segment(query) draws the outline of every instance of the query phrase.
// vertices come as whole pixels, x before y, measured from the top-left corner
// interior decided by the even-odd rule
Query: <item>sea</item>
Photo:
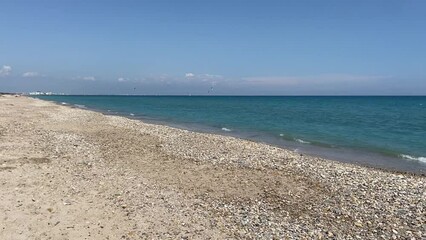
[[[89,109],[113,115],[119,115],[152,123],[167,125],[194,131],[228,135],[290,149],[299,153],[317,156],[338,161],[346,162],[398,171],[426,174],[426,96],[420,96],[159,96],[83,95],[53,95],[49,96],[37,96],[37,98],[75,107]]]

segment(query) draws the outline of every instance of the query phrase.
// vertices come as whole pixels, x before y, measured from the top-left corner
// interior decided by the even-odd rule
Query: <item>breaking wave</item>
[[[85,109],[88,108],[84,105],[76,104],[73,105],[76,107]]]
[[[297,142],[305,144],[310,144],[310,142],[302,140],[303,139],[299,139],[295,138],[294,140]]]
[[[409,155],[403,154],[402,154],[399,156],[405,159],[411,160],[418,161],[425,163],[426,163],[426,157],[414,157]]]

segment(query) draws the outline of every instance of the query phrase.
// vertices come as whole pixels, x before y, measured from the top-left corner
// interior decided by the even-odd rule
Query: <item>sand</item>
[[[301,155],[288,150],[236,138],[188,131],[69,107],[27,97],[0,96],[0,239],[286,239],[378,239],[426,239],[426,176],[390,172]]]

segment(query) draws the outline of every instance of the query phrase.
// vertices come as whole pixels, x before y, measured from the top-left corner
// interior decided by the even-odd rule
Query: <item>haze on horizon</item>
[[[172,0],[148,1],[124,0],[117,1],[105,0],[3,0],[0,4],[0,20],[2,27],[0,38],[0,92],[52,91],[73,94],[158,94],[265,95],[426,95],[426,1],[416,0],[399,1],[389,0],[325,1],[223,0],[208,1]]]

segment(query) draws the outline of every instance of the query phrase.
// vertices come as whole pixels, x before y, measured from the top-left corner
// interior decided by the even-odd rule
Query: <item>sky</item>
[[[355,0],[290,1],[284,0],[138,0],[0,0],[0,92],[15,92],[48,91],[72,94],[227,95],[426,95],[426,1],[422,0]]]

